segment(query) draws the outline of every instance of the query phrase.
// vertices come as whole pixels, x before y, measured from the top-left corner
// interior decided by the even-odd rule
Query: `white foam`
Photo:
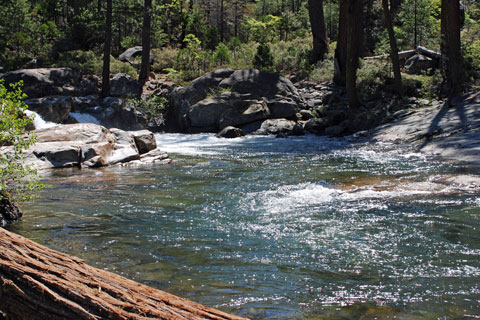
[[[35,127],[35,129],[41,129],[54,127],[58,125],[57,123],[50,122],[46,121],[37,113],[33,111],[29,110],[25,110],[25,114],[31,119],[33,120],[33,123]]]
[[[71,112],[70,115],[72,117],[78,121],[80,123],[93,123],[99,125],[101,125],[100,121],[92,115],[83,113],[75,113]]]
[[[230,139],[219,138],[212,134],[156,134],[157,145],[162,146],[162,150],[172,153],[188,155],[211,155],[222,154],[230,147],[237,150],[240,147],[252,149],[257,154],[267,153],[314,152],[324,152],[329,150],[331,146],[335,146],[347,144],[345,140],[334,139],[309,135],[298,137],[290,137],[287,139],[278,139],[273,136],[257,136],[253,135]]]
[[[259,204],[267,210],[265,211],[271,214],[289,212],[293,212],[297,209],[308,206],[313,206],[331,202],[335,196],[340,191],[322,186],[318,184],[306,183],[297,185],[290,185],[282,186],[276,190],[265,191],[258,193],[250,194],[251,201],[253,201],[252,205],[256,206]]]

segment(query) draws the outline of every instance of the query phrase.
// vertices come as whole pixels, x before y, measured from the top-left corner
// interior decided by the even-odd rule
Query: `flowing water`
[[[117,167],[94,170],[65,170],[52,172],[45,179],[52,187],[43,191],[39,199],[25,206],[25,218],[9,228],[47,246],[84,258],[90,264],[207,305],[254,319],[444,319],[466,319],[480,316],[480,188],[472,182],[455,186],[447,181],[454,176],[480,173],[474,168],[469,169],[439,162],[395,145],[372,145],[310,136],[279,139],[268,137],[249,137],[227,140],[208,135],[163,134],[156,137],[161,148],[169,152],[175,162],[167,166]]]

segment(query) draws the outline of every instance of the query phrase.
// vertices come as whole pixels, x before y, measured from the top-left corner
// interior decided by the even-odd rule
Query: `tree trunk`
[[[460,32],[461,26],[461,16],[459,0],[442,0],[442,11],[441,15],[442,19],[441,25],[442,41],[442,53],[444,56],[445,64],[446,80],[449,98],[451,98],[461,93],[463,88],[463,64],[461,52]]]
[[[112,37],[112,0],[107,0],[106,20],[105,31],[104,55],[103,59],[102,82],[102,97],[106,97],[110,95],[110,62],[111,43]]]
[[[313,39],[313,63],[324,59],[325,54],[327,54],[329,49],[328,43],[327,32],[326,28],[324,15],[323,0],[308,0],[308,8]]]
[[[349,0],[347,6],[347,45],[346,78],[346,87],[348,100],[350,108],[356,109],[360,107],[360,102],[356,84],[359,55],[360,46],[362,42],[362,27],[363,5],[363,0]]]
[[[225,24],[224,19],[224,0],[220,0],[220,42],[224,42],[224,32],[225,34],[224,27]]]
[[[403,96],[403,90],[402,79],[400,69],[400,65],[398,53],[398,49],[395,37],[391,15],[388,0],[382,0],[384,15],[385,23],[389,37],[391,51],[390,56],[392,61],[395,81],[396,91],[399,96]]]
[[[112,273],[86,265],[83,260],[47,248],[34,242],[0,228],[0,298],[0,310],[6,313],[9,319],[31,320],[50,319],[48,320],[73,319],[83,320],[108,319],[242,319],[240,318],[187,300],[127,279]]]
[[[142,59],[139,77],[139,82],[143,85],[149,79],[150,73],[150,40],[151,20],[152,4],[152,0],[144,0],[144,7],[142,35]]]
[[[334,75],[333,79],[334,83],[341,86],[345,86],[346,76],[347,44],[347,0],[340,0],[339,9],[339,15],[338,36],[337,45],[335,50],[334,67]]]

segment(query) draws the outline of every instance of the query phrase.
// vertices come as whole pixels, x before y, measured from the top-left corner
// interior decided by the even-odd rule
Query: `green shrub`
[[[278,72],[287,73],[298,73],[307,74],[311,71],[312,67],[309,62],[309,56],[312,49],[312,37],[306,37],[304,38],[299,38],[289,41],[280,41],[272,45],[272,53],[274,57],[275,70]]]
[[[475,40],[465,46],[465,61],[466,65],[467,77],[471,80],[475,81],[480,81],[480,40]]]
[[[310,74],[309,78],[314,81],[321,82],[328,81],[332,81],[334,72],[334,62],[333,58],[327,58],[322,61],[319,61],[314,67],[311,73]]]
[[[136,99],[130,99],[129,102],[133,104],[137,110],[144,114],[148,122],[152,121],[152,120],[156,119],[158,124],[164,123],[166,108],[168,104],[168,100],[166,98],[162,97],[155,96],[151,96],[148,100]]]
[[[178,53],[178,49],[170,47],[166,47],[161,49],[152,49],[152,53],[154,58],[154,62],[152,66],[152,71],[157,72],[169,72],[165,70],[168,68],[173,68],[176,62],[177,57]]]
[[[403,78],[403,82],[404,90],[406,96],[412,96],[424,98],[432,100],[438,98],[440,93],[439,89],[442,81],[441,72],[437,70],[432,76],[426,75],[416,75],[402,74]]]
[[[69,51],[61,54],[57,62],[52,66],[57,67],[68,67],[77,70],[83,74],[94,74],[101,77],[103,64],[103,57],[91,51],[86,51],[76,50],[74,51]],[[138,76],[137,70],[133,66],[126,62],[122,62],[111,56],[110,59],[110,73],[125,73],[136,79]]]
[[[21,88],[22,83],[11,85],[9,91],[4,85],[2,80],[0,80],[0,146],[7,145],[14,147],[12,152],[4,152],[0,153],[0,195],[14,201],[21,201],[30,199],[33,197],[31,193],[44,187],[38,180],[38,175],[36,170],[25,164],[25,157],[23,151],[33,145],[36,141],[36,137],[29,132],[27,128],[33,121],[24,114],[28,107],[24,102],[26,95],[22,93]]]
[[[264,71],[273,71],[274,63],[274,59],[269,46],[268,44],[263,44],[263,43],[258,46],[257,51],[254,57],[253,62],[253,66],[258,69]]]
[[[129,75],[134,79],[138,79],[138,74],[137,69],[127,62],[122,62],[112,57],[111,58],[110,67],[110,71],[112,74],[117,73],[125,73]]]
[[[220,43],[217,47],[214,54],[213,58],[214,62],[218,65],[223,65],[231,63],[231,60],[228,48],[227,47],[224,43]]]
[[[103,62],[102,61],[102,57],[98,55],[91,51],[74,50],[62,53],[59,55],[59,59],[57,61],[54,65],[54,67],[68,67],[77,70],[83,74],[92,74],[101,75]]]
[[[357,72],[357,82],[359,94],[368,99],[375,98],[380,98],[384,92],[393,92],[393,80],[391,76],[390,63],[386,60],[374,59],[376,60],[361,60],[360,67]]]

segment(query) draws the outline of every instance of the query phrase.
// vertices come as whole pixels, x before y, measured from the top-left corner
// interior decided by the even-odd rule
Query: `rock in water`
[[[47,169],[52,168],[79,167],[97,167],[118,164],[138,160],[145,163],[168,159],[165,153],[159,154],[151,153],[156,150],[156,143],[153,133],[146,130],[135,132],[129,132],[118,129],[108,129],[102,126],[91,123],[79,123],[75,124],[61,125],[55,127],[42,129],[36,131],[38,142],[25,152],[27,164],[37,168]],[[7,153],[14,152],[12,146],[0,147],[0,152]],[[150,157],[145,157],[145,162],[140,156],[151,152]]]
[[[244,134],[243,130],[232,126],[227,126],[229,127],[226,127],[222,130],[216,135],[217,137],[230,138],[235,138],[244,136]]]
[[[22,215],[22,213],[20,209],[15,203],[11,202],[10,198],[9,197],[2,194],[0,194],[0,227],[4,226],[8,223],[19,219]]]
[[[156,140],[154,134],[151,132],[147,130],[140,130],[138,131],[132,131],[128,132],[134,137],[134,140],[140,154],[144,154],[149,152],[157,148]]]
[[[29,109],[36,112],[46,121],[57,123],[62,123],[68,120],[71,110],[72,102],[72,98],[67,96],[47,96],[49,97],[38,98],[26,100],[25,103],[28,105]]]

